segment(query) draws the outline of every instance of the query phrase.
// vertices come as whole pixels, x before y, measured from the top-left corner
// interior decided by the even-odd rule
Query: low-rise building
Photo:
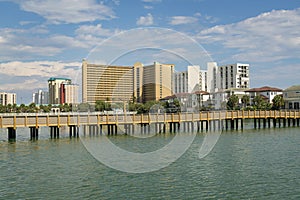
[[[273,98],[277,95],[281,95],[283,94],[283,90],[278,88],[266,86],[258,88],[253,88],[245,91],[248,93],[249,93],[250,99],[250,103],[252,104],[255,96],[262,96],[262,97],[266,102],[271,103],[272,103]]]
[[[283,91],[283,96],[285,104],[285,108],[288,109],[295,109],[299,110],[300,108],[300,85],[296,85],[288,88]]]

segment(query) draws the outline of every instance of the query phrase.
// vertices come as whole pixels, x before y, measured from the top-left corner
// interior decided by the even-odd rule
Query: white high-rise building
[[[225,89],[237,89],[244,88],[246,89],[250,87],[249,70],[249,64],[243,64],[239,63],[221,66],[217,66],[217,62],[209,62],[207,65],[207,81],[208,91],[213,93],[214,92],[219,92],[224,90]]]
[[[49,93],[41,90],[38,90],[38,92],[32,94],[34,95],[32,96],[33,98],[32,102],[36,104],[40,104],[41,105],[50,103],[48,101],[48,99]]]
[[[0,104],[5,106],[9,104],[14,105],[12,104],[16,104],[16,95],[15,93],[11,93],[1,92],[0,95]]]
[[[199,81],[199,90],[202,91],[206,91],[206,92],[208,91],[207,82],[207,70],[200,70]]]
[[[245,64],[238,63],[234,64],[233,64],[221,66],[219,68],[219,75],[220,79],[219,86],[220,89],[228,89],[232,88],[239,89],[243,88],[245,89],[249,88],[250,83],[249,76],[249,64]]]
[[[79,103],[78,96],[79,85],[73,84],[63,84],[63,88],[64,92],[63,91],[64,98],[64,102],[60,102],[62,103],[73,104],[77,104]]]
[[[174,90],[175,94],[182,93],[192,93],[193,91],[197,91],[201,89],[200,86],[200,67],[197,65],[193,65],[195,66],[187,66],[187,70],[183,72],[176,72],[174,75]]]

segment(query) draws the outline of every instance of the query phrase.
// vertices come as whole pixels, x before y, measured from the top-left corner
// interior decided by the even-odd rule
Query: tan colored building
[[[107,101],[107,100],[116,102],[121,101],[127,101],[146,102],[152,100],[158,100],[161,98],[172,95],[174,65],[168,64],[161,64],[157,62],[149,66],[143,66],[143,64],[139,62],[135,63],[134,66],[114,66],[91,64],[84,60],[83,59],[82,70],[82,98],[83,102],[94,103],[98,100]]]
[[[174,65],[172,64],[163,64],[156,62],[155,61],[153,65],[145,66],[143,69],[143,92],[142,96],[143,98],[143,102],[151,101],[154,100],[158,100],[167,96],[169,96],[173,94],[173,84]]]
[[[133,67],[129,66],[114,66],[91,64],[84,60],[83,60],[82,69],[82,102],[94,103],[98,100],[107,101],[127,101],[132,100],[133,94]]]

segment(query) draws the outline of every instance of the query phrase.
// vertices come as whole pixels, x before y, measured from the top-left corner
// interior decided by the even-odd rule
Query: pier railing
[[[95,112],[89,113],[81,113],[77,112],[52,114],[54,113],[20,113],[0,114],[0,128],[34,127],[41,127],[46,126],[50,127],[55,126],[57,127],[64,126],[98,125],[139,124],[164,123],[170,123],[193,122],[200,121],[246,119],[270,119],[268,118],[277,119],[300,119],[300,111],[295,111],[217,111],[193,113],[151,114],[144,114],[140,115],[132,114],[117,114],[109,115]]]

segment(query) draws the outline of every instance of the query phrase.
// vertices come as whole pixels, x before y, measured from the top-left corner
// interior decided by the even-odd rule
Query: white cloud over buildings
[[[152,15],[149,13],[145,16],[141,16],[137,21],[136,24],[140,26],[149,26],[154,24],[154,20]]]

